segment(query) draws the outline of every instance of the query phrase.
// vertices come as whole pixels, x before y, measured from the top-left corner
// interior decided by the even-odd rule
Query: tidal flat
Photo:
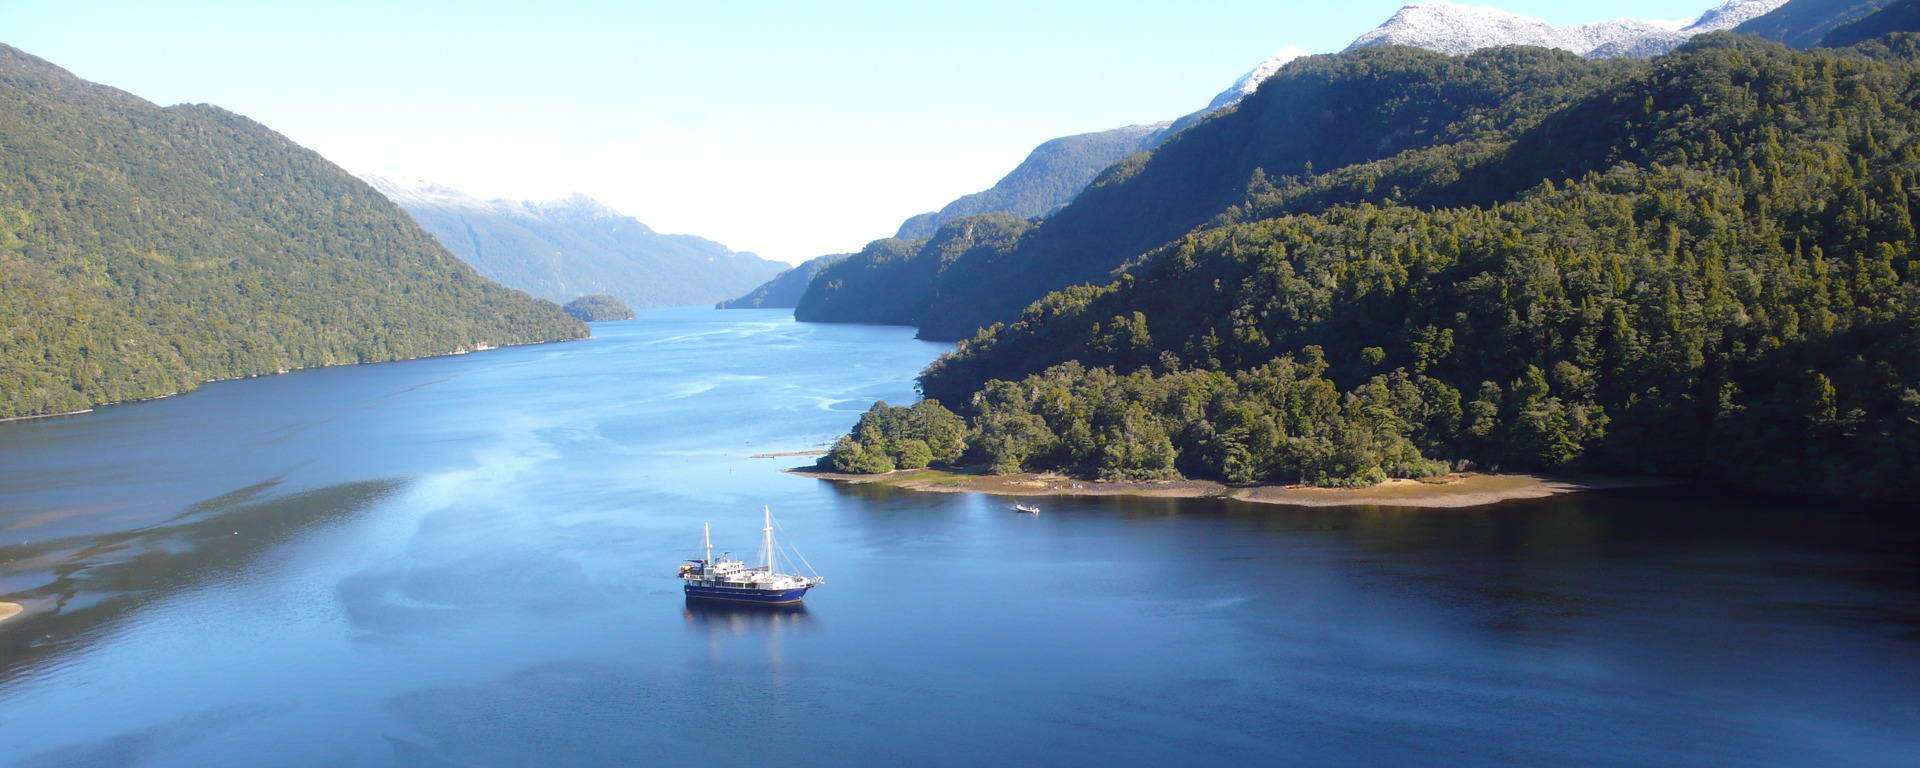
[[[1460,473],[1418,480],[1395,479],[1365,488],[1330,488],[1296,485],[1229,485],[1210,480],[1108,481],[1076,478],[1056,473],[1018,473],[997,475],[928,469],[902,470],[881,474],[838,473],[809,466],[785,470],[792,474],[840,483],[882,485],[914,491],[936,493],[975,493],[1005,496],[1132,496],[1162,498],[1227,499],[1263,504],[1306,507],[1384,506],[1418,508],[1463,508],[1588,491],[1680,485],[1677,481],[1663,478],[1632,476],[1554,476],[1518,473]]]

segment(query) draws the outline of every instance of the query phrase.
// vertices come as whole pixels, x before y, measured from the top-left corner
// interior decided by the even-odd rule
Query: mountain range
[[[1915,259],[1920,108],[1920,35],[1902,32],[1842,49],[1795,50],[1756,37],[1714,32],[1651,60],[1586,58],[1544,47],[1501,47],[1456,57],[1404,46],[1366,47],[1289,63],[1240,105],[1108,170],[1074,201],[1043,221],[957,219],[940,230],[948,248],[898,246],[825,269],[795,313],[861,306],[908,316],[939,334],[982,325],[920,376],[925,401],[907,414],[876,406],[827,456],[831,467],[865,473],[923,462],[933,426],[965,419],[967,451],[954,464],[1124,480],[1207,477],[1234,482],[1364,485],[1475,468],[1656,473],[1754,488],[1909,502],[1920,483],[1920,260]],[[905,289],[866,298],[852,278],[887,270]],[[1020,306],[1018,294],[1047,283],[1062,287]]]
[[[402,208],[452,252],[488,278],[560,304],[582,296],[600,294],[615,296],[634,308],[707,304],[737,296],[787,269],[787,265],[729,249],[719,243],[697,236],[661,233],[582,194],[549,202],[480,200],[449,188],[423,183],[402,185],[373,174],[361,177]]]
[[[1795,48],[1810,48],[1820,45],[1823,39],[1836,28],[1875,13],[1890,4],[1892,0],[1793,0],[1785,5],[1765,15],[1745,22],[1734,28],[1736,32],[1755,35],[1784,43]]]
[[[1821,39],[1819,45],[1829,47],[1847,47],[1895,32],[1920,30],[1920,0],[1895,0],[1864,15],[1849,18],[1833,26]],[[1858,7],[1848,9],[1857,12]]]
[[[1686,22],[1649,21],[1629,18],[1585,25],[1555,26],[1539,19],[1492,8],[1460,5],[1444,0],[1434,0],[1403,8],[1385,23],[1357,39],[1347,50],[1384,45],[1405,45],[1459,56],[1486,48],[1507,45],[1525,45],[1559,49],[1590,57],[1645,57],[1665,53],[1698,34],[1731,29],[1783,6],[1788,0],[1730,0]]]
[[[280,372],[295,368],[441,355],[503,345],[583,338],[589,331],[555,305],[491,282],[447,251],[388,199],[326,159],[245,117],[203,103],[161,107],[122,91],[89,82],[16,48],[0,47],[0,417],[62,412],[186,391],[205,381]]]
[[[1663,53],[1697,34],[1728,29],[1782,7],[1788,0],[1729,0],[1685,22],[1660,22],[1625,19],[1589,25],[1556,27],[1538,19],[1497,9],[1460,5],[1442,0],[1434,0],[1405,7],[1386,22],[1358,38],[1348,49],[1382,45],[1408,45],[1457,55],[1500,45],[1539,45],[1596,57],[1644,57]],[[1287,63],[1310,53],[1289,45],[1244,74],[1201,109],[1175,120],[1053,139],[1037,147],[1027,159],[988,190],[961,197],[935,213],[911,217],[893,236],[904,240],[931,236],[941,224],[963,216],[998,211],[1029,218],[1041,217],[1067,203],[1108,166],[1133,153],[1149,149],[1209,115],[1234,106]]]
[[[1390,45],[1406,45],[1455,55],[1501,45],[1538,45],[1598,58],[1651,56],[1667,51],[1695,35],[1732,28],[1781,8],[1788,0],[1728,0],[1687,21],[1659,22],[1624,19],[1592,25],[1556,27],[1538,19],[1497,9],[1459,5],[1440,0],[1405,7],[1379,27],[1360,36],[1348,49]],[[1310,54],[1290,45],[1257,65],[1197,111],[1171,121],[1053,139],[1040,145],[1017,167],[988,190],[960,197],[937,212],[910,217],[894,235],[895,240],[917,240],[933,236],[943,224],[968,215],[1002,211],[1026,218],[1044,218],[1074,199],[1106,169],[1135,153],[1150,150],[1211,115],[1233,107],[1291,61]],[[886,322],[879,313],[846,318],[863,322]]]

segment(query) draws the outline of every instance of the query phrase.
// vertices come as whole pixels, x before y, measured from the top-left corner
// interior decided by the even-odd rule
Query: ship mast
[[[710,534],[710,523],[703,523],[703,537],[706,559],[704,566],[705,569],[711,569],[713,564],[712,561],[712,550]]]
[[[767,573],[771,576],[775,571],[775,553],[772,532],[772,526],[770,514],[770,507],[762,505],[765,516],[764,532],[767,557],[766,563]]]

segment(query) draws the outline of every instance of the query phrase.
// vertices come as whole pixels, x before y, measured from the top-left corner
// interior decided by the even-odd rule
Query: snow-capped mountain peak
[[[410,184],[403,184],[375,174],[364,173],[357,175],[385,197],[404,207],[411,205],[441,208],[455,208],[486,209],[491,207],[488,203],[456,190],[422,181],[416,181]]]
[[[457,190],[423,181],[403,184],[375,174],[357,174],[364,180],[389,199],[405,208],[484,211],[501,215],[532,219],[549,218],[622,220],[630,218],[582,193],[543,202],[499,199],[481,200]]]
[[[1695,34],[1733,29],[1741,24],[1777,9],[1785,4],[1787,0],[1729,0],[1721,5],[1707,10],[1681,30]]]
[[[1294,60],[1312,54],[1304,49],[1294,46],[1287,46],[1271,56],[1253,69],[1236,80],[1231,87],[1216,96],[1208,106],[1206,111],[1213,111],[1237,104],[1240,100],[1253,93],[1259,85],[1288,63]]]
[[[1503,45],[1526,45],[1556,48],[1592,57],[1651,56],[1670,50],[1696,34],[1727,29],[1784,5],[1787,0],[1728,0],[1676,28],[1674,22],[1657,22],[1626,18],[1592,24],[1556,26],[1539,19],[1494,8],[1461,5],[1445,0],[1434,0],[1404,7],[1383,25],[1359,37],[1348,49],[1385,45],[1407,45],[1455,55]]]

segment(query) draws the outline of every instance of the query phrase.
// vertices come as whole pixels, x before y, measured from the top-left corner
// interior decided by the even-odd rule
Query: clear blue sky
[[[0,3],[0,40],[86,77],[163,104],[207,101],[254,118],[352,170],[439,182],[479,196],[539,199],[583,191],[663,231],[694,233],[789,262],[857,247],[891,233],[902,219],[990,185],[1040,142],[1057,136],[1175,118],[1202,106],[1244,72],[1284,46],[1331,53],[1392,15],[1404,0],[1143,3],[1109,2],[764,2],[740,0],[649,2],[137,2],[123,0],[5,0]],[[1568,25],[1623,17],[1670,19],[1694,16],[1716,2],[1507,0],[1482,3]]]

